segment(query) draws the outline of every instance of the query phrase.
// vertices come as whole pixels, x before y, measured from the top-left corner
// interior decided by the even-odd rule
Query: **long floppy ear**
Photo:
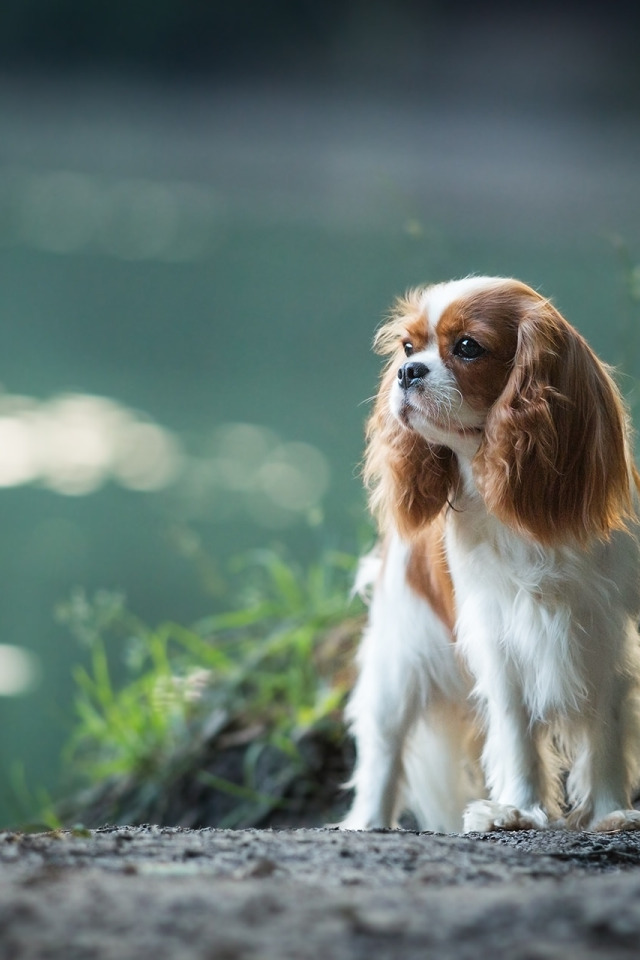
[[[370,507],[383,531],[394,525],[403,537],[410,538],[416,534],[441,511],[457,482],[458,476],[457,462],[451,450],[430,444],[418,434],[402,426],[391,413],[389,406],[389,393],[396,376],[398,361],[394,358],[384,372],[374,410],[366,428],[368,441],[364,472],[365,481],[370,490]]]
[[[628,451],[628,419],[618,390],[607,370],[588,345],[549,302],[533,295],[522,300],[517,349],[513,371],[501,396],[490,411],[485,428],[485,438],[474,463],[474,473],[489,510],[501,520],[542,544],[553,545],[574,538],[582,544],[593,538],[607,538],[614,529],[624,527],[632,512],[631,479],[633,472]]]

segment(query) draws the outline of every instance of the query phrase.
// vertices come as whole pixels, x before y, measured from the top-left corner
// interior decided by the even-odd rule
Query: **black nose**
[[[413,384],[427,376],[429,369],[423,362],[411,361],[402,365],[398,371],[398,381],[400,386],[405,390]]]

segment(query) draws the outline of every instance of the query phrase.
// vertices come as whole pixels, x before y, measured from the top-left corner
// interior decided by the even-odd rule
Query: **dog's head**
[[[547,300],[524,284],[511,279],[477,277],[416,289],[397,302],[391,317],[375,337],[377,351],[390,356],[367,432],[369,441],[365,474],[372,489],[372,505],[384,524],[393,523],[405,537],[415,534],[453,498],[460,481],[461,462],[471,464],[472,475],[489,511],[506,524],[543,545],[606,536],[623,525],[631,510],[630,468],[627,419],[620,395],[609,373],[585,341]]]

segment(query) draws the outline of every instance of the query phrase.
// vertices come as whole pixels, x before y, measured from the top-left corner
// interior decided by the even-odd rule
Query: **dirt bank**
[[[311,958],[394,958],[493,958],[637,958],[640,947],[640,834],[597,835],[560,832],[451,836],[403,832],[343,833],[334,830],[238,831],[111,827],[88,833],[0,834],[0,956],[4,959],[37,957],[58,960],[134,958],[212,960]]]

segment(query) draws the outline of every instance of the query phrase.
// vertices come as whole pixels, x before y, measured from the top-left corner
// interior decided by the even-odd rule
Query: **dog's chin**
[[[406,428],[419,431],[419,421],[424,419],[412,405],[405,400],[402,400],[396,403],[392,399],[391,407],[391,411],[396,419]]]
[[[395,416],[404,427],[419,434],[427,441],[455,448],[462,441],[479,441],[483,430],[482,426],[466,425],[459,421],[449,421],[445,423],[438,417],[422,406],[419,407],[404,397],[392,399],[392,410]]]

